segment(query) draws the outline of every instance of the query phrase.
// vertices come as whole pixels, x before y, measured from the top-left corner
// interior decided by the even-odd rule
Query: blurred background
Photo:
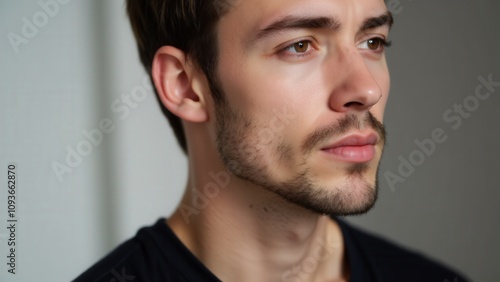
[[[70,281],[121,242],[134,235],[137,229],[171,213],[180,199],[186,179],[187,163],[157,102],[146,75],[139,62],[136,47],[124,9],[124,1],[43,0],[39,1],[16,1],[0,0],[0,227],[0,281]],[[500,2],[492,0],[465,1],[388,0],[388,4],[396,19],[391,36],[394,45],[387,51],[392,78],[392,88],[386,115],[388,142],[379,175],[381,193],[376,207],[367,215],[348,219],[355,224],[422,252],[459,270],[475,281],[500,281],[500,271],[496,257],[500,251],[499,200],[500,148],[500,39],[498,35]],[[8,231],[7,172],[9,164],[16,165],[16,275],[8,273]],[[443,281],[453,281],[454,277],[443,277]]]

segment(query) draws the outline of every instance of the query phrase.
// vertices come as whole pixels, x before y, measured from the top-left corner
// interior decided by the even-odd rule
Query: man
[[[159,220],[154,226],[145,228],[79,277],[76,281],[388,281],[466,281],[460,275],[421,256],[353,228],[336,216],[366,213],[374,204],[377,196],[377,170],[384,146],[385,132],[382,122],[389,91],[389,74],[384,53],[393,19],[382,0],[128,0],[127,8],[138,44],[141,60],[153,81],[160,101],[181,145],[189,158],[189,172],[185,195],[171,218]]]

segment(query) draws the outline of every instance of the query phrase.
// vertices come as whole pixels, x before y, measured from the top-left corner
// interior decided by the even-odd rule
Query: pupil
[[[374,39],[370,39],[368,42],[368,47],[373,50],[377,49],[379,46],[380,42],[378,40]]]
[[[307,48],[307,44],[303,42],[299,42],[295,44],[295,51],[300,52],[305,52]]]

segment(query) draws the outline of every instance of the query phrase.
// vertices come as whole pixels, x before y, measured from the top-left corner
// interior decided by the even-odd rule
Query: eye
[[[281,54],[287,56],[294,56],[299,57],[304,56],[308,54],[312,47],[312,42],[309,40],[302,40],[291,44],[278,51]]]
[[[391,46],[391,42],[389,42],[382,38],[376,37],[363,41],[359,46],[359,48],[378,52],[382,52],[386,47],[390,47]]]
[[[306,41],[302,41],[295,43],[290,46],[291,49],[292,47],[294,52],[295,51],[297,53],[305,53],[309,48],[310,42]]]

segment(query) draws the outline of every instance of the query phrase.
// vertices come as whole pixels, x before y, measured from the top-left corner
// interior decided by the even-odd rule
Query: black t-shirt
[[[96,281],[103,282],[124,282],[128,281],[141,282],[163,282],[167,281],[180,282],[200,282],[221,281],[198,260],[181,242],[165,222],[165,218],[161,218],[152,226],[140,229],[135,237],[125,242],[73,281],[80,282]],[[355,228],[338,218],[334,218],[342,230],[351,274],[350,282],[376,281],[381,282],[432,282],[459,282],[468,281],[458,273],[417,253],[407,250],[385,240]]]

